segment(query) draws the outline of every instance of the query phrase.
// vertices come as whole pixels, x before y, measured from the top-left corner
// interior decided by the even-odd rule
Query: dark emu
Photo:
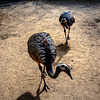
[[[72,15],[70,11],[65,11],[60,15],[59,20],[60,23],[64,29],[65,37],[66,41],[65,43],[67,46],[68,43],[69,38],[70,39],[69,35],[70,31],[70,27],[72,26],[75,21],[75,19]],[[68,29],[68,34],[66,38],[66,35],[66,29]]]
[[[31,58],[38,63],[39,68],[41,72],[41,76],[44,81],[44,86],[42,90],[43,91],[45,90],[47,93],[47,89],[51,89],[46,85],[45,78],[46,75],[45,68],[49,76],[50,77],[54,79],[57,78],[61,71],[62,71],[68,74],[72,80],[72,77],[70,71],[71,70],[67,64],[65,64],[61,63],[57,65],[55,73],[54,73],[52,68],[52,64],[54,61],[56,57],[56,50],[55,45],[52,39],[48,33],[42,32],[41,33],[37,33],[32,35],[29,39],[27,43],[28,47],[28,52]],[[42,68],[43,66],[43,70]]]

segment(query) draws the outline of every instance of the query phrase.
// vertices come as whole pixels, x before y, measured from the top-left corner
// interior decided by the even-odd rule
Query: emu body
[[[42,79],[44,80],[44,87],[42,91],[44,91],[44,89],[47,93],[47,89],[48,89],[50,88],[46,85],[45,78],[45,68],[47,72],[49,76],[49,77],[54,78],[54,79],[58,77],[59,73],[62,71],[66,72],[70,77],[72,80],[72,77],[70,73],[70,69],[67,64],[58,64],[57,68],[56,69],[55,73],[54,73],[52,68],[52,64],[54,61],[56,57],[56,50],[55,45],[52,39],[48,33],[42,32],[41,33],[37,33],[31,36],[28,41],[27,46],[28,44],[28,52],[31,58],[38,63],[39,68],[41,72]],[[43,65],[43,69],[42,71],[42,66],[39,64],[43,64],[44,66]]]
[[[69,11],[65,11],[60,15],[59,20],[60,23],[64,29],[65,37],[66,41],[65,44],[68,44],[68,40],[70,39],[69,35],[70,31],[70,27],[72,26],[75,21],[75,19]],[[66,38],[66,35],[66,29],[68,29],[68,34]]]

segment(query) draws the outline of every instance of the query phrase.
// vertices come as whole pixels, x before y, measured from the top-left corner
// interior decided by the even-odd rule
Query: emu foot
[[[70,38],[71,37],[67,36],[67,40],[70,40]]]
[[[50,89],[45,83],[44,86],[41,92],[46,91],[47,93],[47,89]]]
[[[68,41],[67,42],[66,40],[65,45],[68,45]]]

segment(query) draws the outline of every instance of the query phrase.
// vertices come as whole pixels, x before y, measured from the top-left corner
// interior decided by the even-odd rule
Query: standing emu
[[[75,21],[75,19],[69,11],[65,11],[60,15],[59,20],[60,23],[64,29],[65,36],[66,42],[65,43],[67,46],[68,42],[69,41],[66,41],[70,39],[69,35],[71,24],[72,26]],[[66,39],[66,36],[66,29],[68,29],[68,35]]]
[[[28,41],[28,52],[31,58],[37,62],[40,70],[41,72],[42,79],[44,80],[44,87],[42,91],[44,91],[44,89],[47,93],[47,89],[48,89],[50,88],[46,85],[45,78],[46,73],[45,72],[45,67],[47,72],[50,77],[55,79],[56,78],[57,78],[61,71],[63,71],[67,73],[70,77],[72,80],[72,77],[70,73],[70,69],[67,64],[60,63],[56,68],[56,70],[54,74],[52,67],[52,64],[54,61],[56,57],[56,52],[55,45],[49,34],[44,32],[40,32],[42,33],[37,33],[31,36]],[[42,71],[42,66],[39,64],[43,64],[44,66],[43,70]]]

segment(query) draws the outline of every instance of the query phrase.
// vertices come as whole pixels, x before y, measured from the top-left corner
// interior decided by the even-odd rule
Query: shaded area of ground
[[[77,100],[100,100],[100,3],[79,3],[57,2],[36,2],[30,1],[32,2],[21,2],[13,4],[9,4],[9,6],[1,6],[0,9],[0,100],[26,100],[63,100]],[[65,73],[61,73],[57,79],[52,79],[47,76],[46,81],[50,88],[47,93],[45,91],[39,95],[39,90],[41,90],[43,86],[43,82],[41,80],[41,75],[37,63],[33,61],[29,56],[27,50],[27,41],[31,35],[40,32],[46,32],[50,34],[56,45],[57,51],[57,56],[55,61],[53,65],[53,69],[55,70],[57,63],[66,63],[72,68],[71,72],[73,77],[72,81]],[[59,17],[61,13],[66,10],[71,11],[76,20],[75,24],[71,28],[70,38],[68,47],[64,46],[65,40],[64,33],[62,28],[59,22]]]

